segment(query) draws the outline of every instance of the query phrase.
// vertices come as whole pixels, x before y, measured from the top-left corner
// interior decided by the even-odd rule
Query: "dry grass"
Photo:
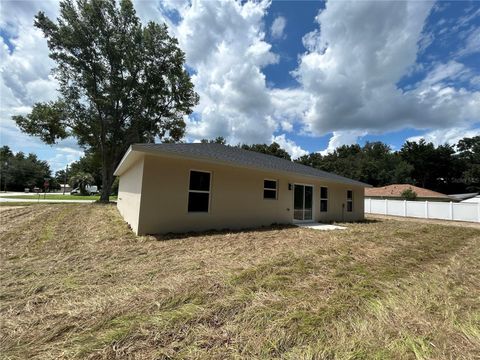
[[[159,239],[133,236],[113,206],[74,204],[0,208],[1,270],[0,309],[2,321],[0,346],[4,359],[92,358],[181,359],[270,358],[303,359],[470,359],[480,358],[480,233],[478,229],[391,220],[353,224],[345,231],[324,232],[297,228],[277,228],[254,231],[203,234],[194,236]]]

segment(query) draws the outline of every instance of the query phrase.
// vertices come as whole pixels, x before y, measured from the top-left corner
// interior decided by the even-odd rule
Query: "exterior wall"
[[[142,184],[144,169],[144,161],[142,158],[120,176],[119,183],[119,187],[117,205],[118,210],[125,220],[131,227],[134,232],[138,235],[139,225],[140,208],[142,195]]]
[[[144,171],[138,230],[139,234],[149,234],[173,232],[199,231],[213,229],[230,229],[249,228],[276,223],[293,223],[293,190],[288,190],[288,184],[300,183],[314,186],[313,202],[314,210],[314,221],[351,221],[364,219],[364,188],[360,186],[350,186],[333,183],[323,182],[309,178],[305,178],[222,165],[205,162],[146,155],[144,162]],[[210,209],[208,213],[187,213],[190,170],[211,171]],[[263,199],[263,179],[276,179],[278,187],[277,200]],[[328,212],[320,213],[320,186],[327,186],[329,190]],[[352,190],[354,199],[353,212],[346,212],[346,202],[347,190]],[[142,175],[137,175],[138,183]]]

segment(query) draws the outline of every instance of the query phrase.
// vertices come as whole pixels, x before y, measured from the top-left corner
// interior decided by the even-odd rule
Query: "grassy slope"
[[[397,221],[387,221],[350,225],[347,231],[325,232],[296,228],[277,228],[272,230],[202,235],[160,241],[152,237],[135,238],[111,205],[61,204],[1,209],[0,237],[2,252],[0,279],[2,334],[0,346],[5,357],[34,358],[78,357],[107,358],[135,356],[139,358],[213,358],[362,359],[424,359],[471,359],[480,356],[480,231],[475,229]]]
[[[4,198],[19,199],[36,199],[40,198],[41,200],[45,199],[50,200],[99,200],[101,196],[97,195],[86,196],[78,195],[72,195],[66,194],[68,195],[58,194],[46,194],[45,197],[42,192],[40,195],[17,195],[13,196],[5,195],[0,197]],[[110,196],[110,200],[116,200],[118,196]]]

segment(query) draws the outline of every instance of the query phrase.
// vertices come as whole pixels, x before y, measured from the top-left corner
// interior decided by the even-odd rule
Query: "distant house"
[[[447,195],[455,201],[466,202],[477,202],[476,200],[470,201],[467,200],[471,199],[478,198],[479,193],[478,192],[476,193],[472,193],[454,194]]]
[[[471,197],[461,201],[461,203],[480,203],[480,197],[478,194],[477,196]]]
[[[119,188],[117,206],[121,214],[136,234],[148,234],[196,231],[215,229],[236,229],[257,227],[263,225],[327,221],[351,221],[364,219],[364,188],[369,185],[307,166],[272,156],[219,144],[134,144],[128,150],[115,171],[115,175],[119,177]]]
[[[379,187],[365,188],[365,198],[380,199],[403,199],[402,194],[405,190],[410,189],[415,192],[417,196],[415,200],[420,201],[437,201],[444,202],[455,201],[447,195],[427,189],[415,186],[408,184],[395,184],[387,186]]]
[[[60,184],[60,192],[70,193],[70,192],[72,189],[72,187],[68,184]]]

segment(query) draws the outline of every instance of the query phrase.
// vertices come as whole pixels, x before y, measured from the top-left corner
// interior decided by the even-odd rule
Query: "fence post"
[[[388,199],[385,199],[385,215],[388,215]]]
[[[368,209],[369,211],[367,212],[371,213],[371,204],[372,200],[370,197],[368,200]]]
[[[450,202],[450,220],[453,220],[453,202]]]
[[[428,201],[425,201],[425,218],[429,219],[427,218],[429,218],[428,205]]]
[[[404,217],[407,217],[407,200],[404,200],[403,205],[404,203],[404,210],[403,208]]]

